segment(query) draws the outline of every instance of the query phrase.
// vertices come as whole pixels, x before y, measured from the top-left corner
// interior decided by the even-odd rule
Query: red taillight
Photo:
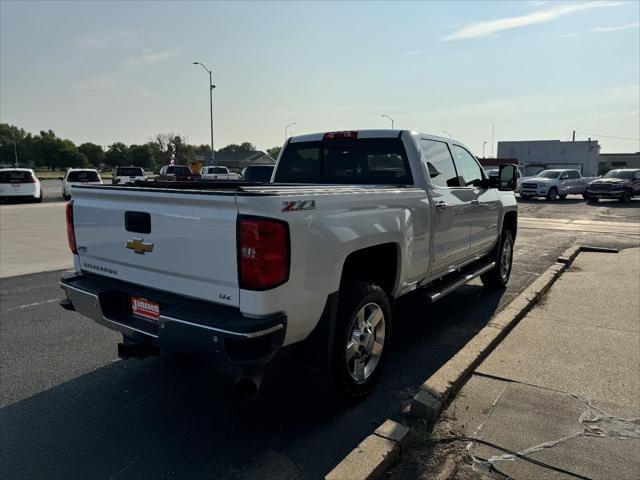
[[[25,179],[23,183],[36,183],[35,178],[31,177],[30,177],[26,179]]]
[[[288,279],[289,271],[289,240],[287,224],[279,221],[252,217],[239,217],[238,224],[238,263],[240,288],[251,290],[261,290],[275,287],[283,283]]]
[[[342,131],[338,132],[329,132],[324,134],[323,140],[344,140],[357,139],[358,133],[357,131]]]
[[[67,203],[66,208],[67,235],[69,247],[73,254],[77,254],[77,248],[75,236],[73,214],[73,199]]]

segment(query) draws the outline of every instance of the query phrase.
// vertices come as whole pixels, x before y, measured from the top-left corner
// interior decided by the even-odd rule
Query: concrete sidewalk
[[[441,443],[431,453],[432,457],[448,458],[446,462],[434,462],[412,472],[425,478],[437,478],[546,479],[588,478],[593,479],[640,479],[640,247],[615,254],[582,253],[551,289],[544,301],[530,312],[476,370],[443,415],[441,424],[435,427],[433,437],[473,437],[576,475],[572,475],[531,463],[485,444],[461,442]]]

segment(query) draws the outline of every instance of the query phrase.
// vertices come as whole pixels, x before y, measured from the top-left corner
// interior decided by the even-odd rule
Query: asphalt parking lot
[[[321,478],[385,418],[401,418],[402,409],[419,384],[442,365],[488,322],[493,314],[527,286],[570,245],[579,244],[621,248],[640,246],[640,198],[627,205],[609,201],[590,206],[578,196],[554,202],[542,200],[520,201],[520,222],[511,281],[506,291],[488,294],[477,282],[469,285],[430,307],[418,294],[402,300],[395,307],[396,326],[392,357],[375,392],[358,404],[346,404],[318,377],[281,359],[267,373],[259,399],[250,405],[239,404],[231,397],[231,381],[218,371],[196,360],[173,361],[164,357],[121,362],[116,355],[118,335],[56,305],[62,291],[57,287],[58,271],[0,279],[0,431],[0,477],[9,479],[46,478],[229,478],[234,479]],[[20,243],[60,258],[67,257],[62,198],[58,205],[0,205],[3,236],[19,220],[23,226],[48,221],[49,237],[25,236]],[[46,200],[55,203],[54,196],[60,194],[54,183],[45,187]]]

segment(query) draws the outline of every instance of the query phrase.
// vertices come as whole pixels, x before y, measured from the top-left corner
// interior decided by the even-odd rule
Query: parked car
[[[257,182],[266,183],[270,182],[272,174],[274,169],[274,165],[251,165],[244,168],[242,172],[242,176],[245,182]]]
[[[550,169],[539,172],[536,176],[523,179],[520,194],[523,199],[529,199],[533,197],[545,197],[549,200],[554,200],[558,198],[564,199],[569,194],[580,194],[585,195],[587,185],[590,179],[582,176],[579,170],[569,169]]]
[[[521,189],[523,176],[521,171],[520,168],[516,168],[517,176],[517,182],[516,187],[514,190],[515,193],[520,193]],[[497,176],[499,172],[499,168],[490,168],[492,169],[487,169],[485,170],[487,174],[489,177],[496,176]]]
[[[617,199],[621,202],[627,203],[631,201],[632,197],[640,196],[640,169],[619,169],[607,172],[604,176],[589,183],[586,194],[587,197],[590,202],[597,202],[601,199]]]
[[[4,169],[0,169],[0,200],[13,199],[23,199],[37,202],[41,202],[43,198],[43,193],[41,188],[41,184],[35,173],[32,169],[22,168],[8,168]]]
[[[64,177],[61,177],[62,183],[62,197],[67,200],[71,198],[72,194],[72,187],[80,185],[99,185],[103,183],[99,173],[94,169],[68,169],[66,172]]]
[[[156,182],[171,181],[195,181],[200,179],[201,177],[199,173],[193,173],[188,166],[178,165],[168,165],[161,168],[158,176],[154,179]]]
[[[203,179],[216,180],[241,180],[241,175],[234,173],[230,173],[227,167],[221,166],[205,166],[200,169],[200,174]]]
[[[130,185],[135,184],[137,180],[144,181],[146,178],[145,173],[143,168],[139,167],[130,166],[128,167],[117,167],[113,173],[112,184],[117,185]]]
[[[435,302],[478,276],[487,287],[502,288],[509,280],[517,229],[516,174],[515,165],[501,166],[498,177],[489,179],[470,151],[459,141],[402,130],[366,130],[315,134],[289,138],[274,170],[274,183],[258,185],[200,182],[171,185],[150,183],[143,189],[79,187],[67,209],[69,245],[74,257],[75,272],[60,281],[67,297],[61,304],[123,334],[118,353],[123,358],[149,356],[164,348],[228,360],[242,370],[233,387],[237,396],[247,400],[256,396],[264,366],[284,347],[297,361],[332,371],[338,385],[348,395],[361,396],[373,387],[387,358],[393,329],[392,301],[420,288],[425,299]]]

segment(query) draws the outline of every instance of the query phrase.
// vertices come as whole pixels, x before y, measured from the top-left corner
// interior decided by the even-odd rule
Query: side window
[[[457,145],[453,145],[453,147],[455,158],[455,162],[460,174],[464,179],[466,186],[475,185],[483,179],[482,170],[471,154],[463,148]]]
[[[446,143],[434,140],[421,139],[420,144],[426,161],[426,165],[432,185],[440,187],[455,187],[459,186],[457,174],[451,153]]]
[[[579,172],[575,171],[569,171],[569,178],[572,179],[579,179],[580,177],[580,176]]]

